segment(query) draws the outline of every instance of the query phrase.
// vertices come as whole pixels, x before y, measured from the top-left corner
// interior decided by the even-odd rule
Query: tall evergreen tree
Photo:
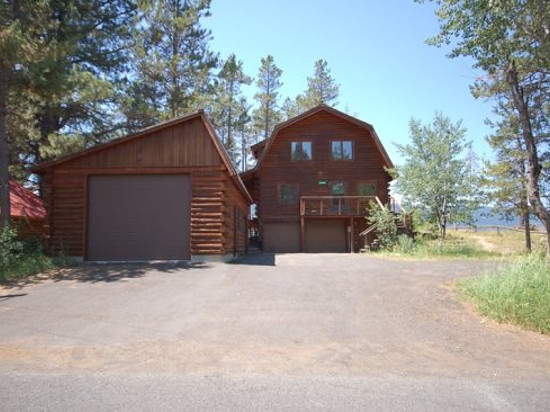
[[[210,113],[213,121],[225,147],[233,162],[237,167],[240,156],[236,134],[237,130],[242,127],[238,120],[245,118],[243,114],[247,109],[247,103],[242,94],[241,86],[251,84],[252,79],[243,72],[242,61],[238,61],[235,55],[231,54],[224,62],[218,75],[215,100],[212,104],[212,108]]]
[[[259,90],[254,97],[259,105],[253,112],[254,131],[264,139],[267,139],[271,133],[275,125],[281,121],[281,114],[278,104],[279,90],[283,84],[280,79],[283,71],[275,65],[273,56],[269,55],[261,59],[261,63],[256,84]]]
[[[494,205],[492,210],[510,219],[519,217],[521,225],[524,229],[526,251],[531,252],[530,209],[528,199],[527,176],[527,155],[521,136],[519,120],[509,103],[501,102],[495,113],[498,117],[498,121],[490,121],[491,126],[495,129],[493,134],[486,139],[494,151],[495,160],[486,162],[486,183],[490,188],[488,195]]]
[[[141,11],[133,26],[133,32],[135,43],[132,48],[133,70],[133,79],[129,83],[127,89],[128,98],[123,108],[129,129],[133,130],[150,125],[162,120],[179,116],[199,107],[204,103],[205,95],[212,92],[212,70],[217,66],[217,55],[208,48],[212,32],[202,26],[202,20],[210,15],[210,0],[150,0]]]
[[[285,120],[287,120],[299,114],[299,109],[297,105],[296,101],[288,97],[284,100],[282,107],[281,108],[282,114]]]
[[[38,140],[29,142],[32,161],[38,162],[66,151],[66,145],[71,146],[76,139],[80,139],[83,146],[109,139],[120,129],[121,125],[116,116],[115,105],[115,86],[127,60],[127,46],[130,36],[128,28],[135,9],[135,3],[130,0],[115,0],[107,2],[93,2],[85,0],[49,0],[48,4],[50,9],[50,26],[42,35],[51,54],[47,63],[48,67],[33,78],[33,90],[38,101],[37,119],[39,134]]]
[[[339,86],[331,75],[331,71],[327,63],[324,59],[320,59],[315,62],[313,77],[307,77],[308,87],[304,94],[297,97],[296,102],[300,112],[305,111],[319,104],[325,104],[331,106],[337,105],[339,93]]]
[[[4,87],[0,101],[5,105],[8,115],[2,120],[5,135],[9,136],[9,151],[0,150],[10,163],[11,176],[24,181],[28,176],[28,166],[67,152],[73,148],[106,139],[116,133],[119,126],[113,109],[114,101],[114,85],[125,62],[125,45],[128,40],[127,23],[135,8],[131,0],[120,0],[108,2],[93,2],[81,0],[9,0],[1,3],[2,36],[1,34],[3,67],[2,81]]]
[[[28,147],[28,140],[34,137],[36,128],[35,119],[36,110],[29,98],[32,94],[32,79],[44,75],[47,70],[48,48],[44,34],[51,27],[49,2],[45,0],[7,0],[0,3],[0,207],[1,213],[0,230],[9,227],[11,213],[9,180],[13,179],[22,180],[20,163]]]
[[[244,172],[244,171],[248,170],[252,162],[252,155],[250,148],[254,134],[254,131],[252,125],[252,118],[250,115],[250,111],[252,106],[247,103],[246,99],[243,95],[240,102],[243,109],[237,121],[237,131],[240,136],[240,170]]]

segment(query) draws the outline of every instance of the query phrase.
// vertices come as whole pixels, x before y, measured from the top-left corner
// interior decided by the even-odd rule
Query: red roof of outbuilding
[[[33,193],[25,188],[20,184],[10,180],[10,190],[11,212],[11,217],[23,217],[39,219],[44,218],[46,214],[42,199],[41,199]]]

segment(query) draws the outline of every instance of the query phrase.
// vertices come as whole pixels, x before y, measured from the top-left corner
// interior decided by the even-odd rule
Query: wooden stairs
[[[397,234],[400,235],[404,234],[410,237],[414,237],[414,233],[412,223],[412,214],[405,212],[399,205],[399,213],[392,207],[392,214],[394,215],[395,221],[397,228]],[[373,224],[370,226],[358,235],[363,238],[363,243],[364,247],[360,251],[373,250],[378,250],[379,246],[378,240],[375,234],[377,224]]]

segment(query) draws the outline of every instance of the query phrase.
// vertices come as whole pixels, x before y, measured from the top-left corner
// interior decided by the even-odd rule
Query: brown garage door
[[[306,239],[306,252],[315,253],[342,253],[348,251],[347,242],[347,220],[327,220],[319,219],[317,220],[308,220],[305,225]]]
[[[262,226],[263,251],[270,253],[279,253],[300,252],[300,228],[299,223],[264,223]]]
[[[86,260],[94,260],[119,261],[124,260],[186,260],[190,258],[190,182],[188,175],[120,175],[118,176],[90,176],[88,183],[88,206],[87,249]]]

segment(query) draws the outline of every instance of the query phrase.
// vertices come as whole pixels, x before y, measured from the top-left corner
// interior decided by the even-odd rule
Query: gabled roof
[[[41,199],[33,193],[25,188],[20,184],[14,181],[9,181],[10,189],[10,194],[11,216],[14,217],[23,217],[35,219],[41,219],[45,218],[46,214],[42,199]]]
[[[235,169],[224,147],[221,143],[211,123],[202,109],[193,113],[166,121],[143,129],[133,134],[115,139],[108,142],[96,145],[88,149],[71,154],[37,165],[32,170],[33,173],[42,173],[48,169],[59,165],[85,156],[90,154],[108,149],[116,145],[130,141],[159,130],[195,119],[200,118],[207,130],[210,137],[230,175],[236,183],[238,188],[249,201],[252,202],[251,197]]]
[[[374,128],[371,124],[362,121],[324,104],[321,104],[311,109],[276,126],[268,139],[259,142],[252,146],[255,149],[265,145],[265,147],[255,167],[245,172],[244,174],[248,175],[260,170],[266,157],[267,157],[271,147],[276,139],[280,131],[296,123],[320,112],[324,111],[339,117],[366,130],[372,135],[375,145],[380,152],[384,160],[386,167],[393,168],[394,166],[380,140]]]

